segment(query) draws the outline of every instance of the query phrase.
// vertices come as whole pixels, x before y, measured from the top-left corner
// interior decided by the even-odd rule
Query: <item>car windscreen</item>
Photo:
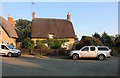
[[[16,49],[11,45],[7,45],[7,47],[11,49]]]

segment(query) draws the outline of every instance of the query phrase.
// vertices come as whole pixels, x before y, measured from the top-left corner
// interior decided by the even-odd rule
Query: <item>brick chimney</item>
[[[33,10],[32,15],[32,21],[35,17],[35,12]]]
[[[70,12],[68,12],[67,16],[67,20],[70,21]]]
[[[10,15],[10,13],[8,17],[8,22],[12,24],[14,27],[15,25],[15,21],[14,20]]]

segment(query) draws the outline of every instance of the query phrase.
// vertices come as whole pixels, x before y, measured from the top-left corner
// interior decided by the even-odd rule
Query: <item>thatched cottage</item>
[[[35,16],[35,12],[33,12],[32,15],[33,19],[32,20],[32,28],[31,35],[31,39],[35,41],[33,42],[36,42],[36,40],[42,40],[50,38],[55,39],[65,39],[70,41],[68,42],[67,42],[62,46],[65,47],[65,45],[67,49],[71,49],[73,44],[75,41],[75,34],[72,22],[70,20],[70,13],[68,13],[67,18],[68,19],[60,19],[46,18],[36,18]]]
[[[0,43],[11,44],[13,44],[16,48],[16,38],[18,38],[17,34],[15,30],[15,23],[11,17],[9,15],[8,20],[7,22],[7,20],[0,16]]]

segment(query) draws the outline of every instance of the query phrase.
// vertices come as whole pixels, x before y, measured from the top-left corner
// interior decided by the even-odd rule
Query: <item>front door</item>
[[[80,54],[82,58],[88,57],[89,49],[89,47],[85,47],[81,49]]]

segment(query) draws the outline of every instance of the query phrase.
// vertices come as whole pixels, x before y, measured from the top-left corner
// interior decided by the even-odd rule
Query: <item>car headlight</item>
[[[13,52],[15,52],[15,50],[10,50]]]

